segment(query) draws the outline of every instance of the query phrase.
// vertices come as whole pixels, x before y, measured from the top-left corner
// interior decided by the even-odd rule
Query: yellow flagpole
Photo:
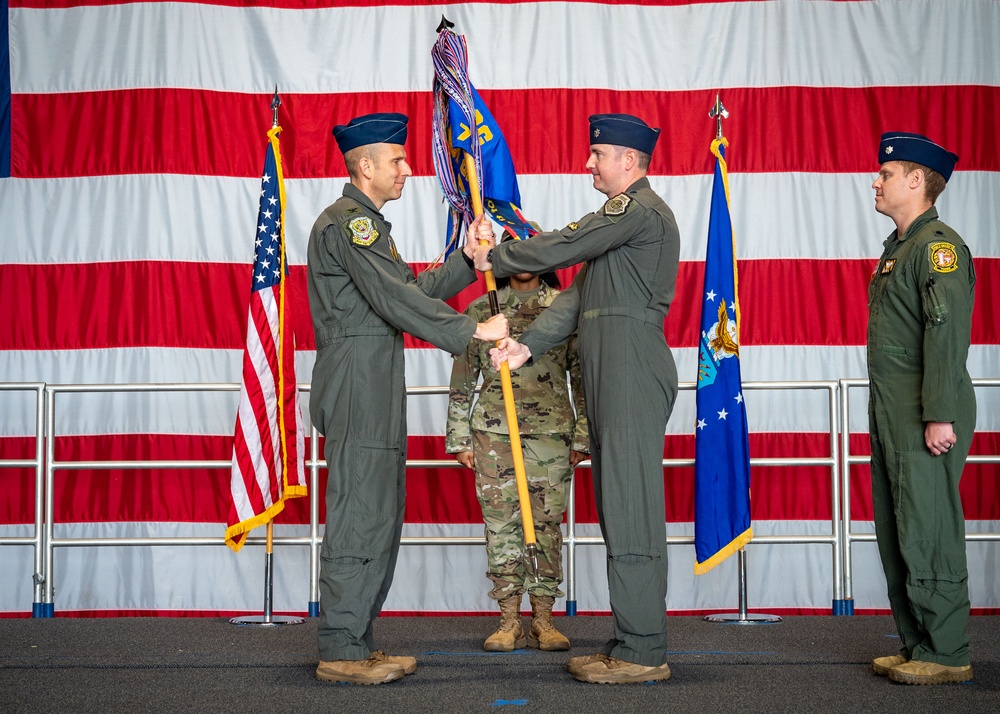
[[[515,478],[519,499],[526,552],[528,556],[534,577],[538,575],[537,543],[527,481],[513,392],[509,365],[505,360],[501,365],[500,374],[514,465]],[[475,216],[480,217],[484,212],[474,158],[467,152],[463,151],[465,168]],[[490,295],[491,314],[499,313],[499,305],[496,296],[496,283],[492,270],[484,272],[487,288]]]

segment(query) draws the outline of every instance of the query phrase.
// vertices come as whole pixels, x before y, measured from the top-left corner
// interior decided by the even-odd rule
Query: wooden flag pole
[[[514,464],[515,478],[519,499],[526,553],[532,570],[533,576],[537,582],[538,574],[537,543],[524,463],[523,454],[514,399],[509,365],[505,360],[500,366],[500,376]],[[465,168],[475,216],[480,218],[484,212],[474,158],[467,152],[463,151]],[[495,278],[491,269],[484,272],[488,292],[491,315],[497,315],[500,311]]]

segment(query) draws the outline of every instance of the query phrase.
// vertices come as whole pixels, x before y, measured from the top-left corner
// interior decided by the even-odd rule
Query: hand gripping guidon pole
[[[538,572],[537,544],[519,431],[509,365],[505,360],[500,367],[500,376],[511,445],[512,454],[521,515],[525,549],[534,578],[537,582]],[[475,216],[479,217],[483,215],[483,207],[474,159],[468,152],[462,152]],[[484,272],[487,288],[491,315],[499,314],[500,310],[497,294],[496,283],[492,270]]]

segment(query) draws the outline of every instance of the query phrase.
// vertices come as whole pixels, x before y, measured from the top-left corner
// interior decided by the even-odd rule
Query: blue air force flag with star
[[[735,242],[729,208],[728,176],[724,148],[729,143],[723,137],[712,142],[711,151],[717,158],[711,200],[699,345],[699,360],[696,399],[697,405],[695,475],[695,574],[704,574],[751,541],[750,496],[750,463],[747,420],[742,391],[739,355],[739,312]]]

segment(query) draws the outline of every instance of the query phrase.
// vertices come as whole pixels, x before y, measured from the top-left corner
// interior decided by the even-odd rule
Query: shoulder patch
[[[929,256],[930,264],[933,270],[940,273],[948,273],[957,269],[958,265],[958,258],[954,244],[943,241],[932,243],[929,247]]]
[[[347,227],[350,231],[353,243],[360,246],[367,247],[371,246],[379,237],[379,232],[375,227],[370,217],[364,216],[352,219],[348,222]]]
[[[625,194],[620,194],[609,199],[601,209],[601,213],[606,216],[620,216],[625,214],[633,199]]]
[[[566,226],[567,230],[571,231],[575,231],[579,229],[579,223],[575,222],[571,222]]]

